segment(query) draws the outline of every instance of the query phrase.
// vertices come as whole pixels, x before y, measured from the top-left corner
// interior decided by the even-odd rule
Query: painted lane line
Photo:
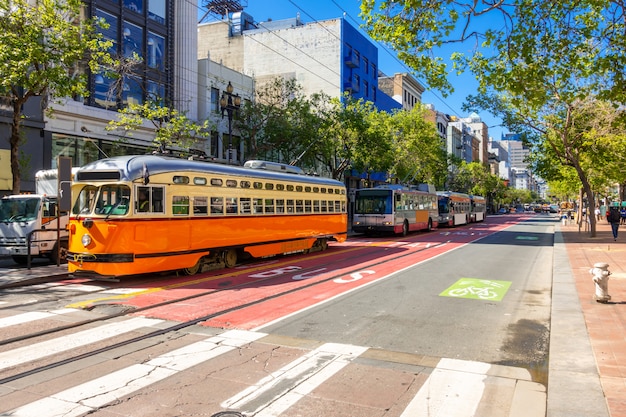
[[[332,343],[327,343],[292,362],[259,381],[254,385],[225,401],[220,405],[225,408],[241,410],[244,414],[258,417],[269,417],[278,416],[342,369],[369,348]]]
[[[473,417],[482,398],[485,387],[485,382],[490,365],[485,363],[465,361],[452,359],[441,359],[437,366],[401,415],[401,417],[426,416],[433,417]]]
[[[233,330],[192,344],[157,357],[145,363],[133,365],[85,383],[15,409],[5,414],[14,417],[29,417],[43,415],[50,417],[76,417],[97,410],[97,409],[175,374],[255,341],[267,335],[263,333]]]
[[[71,313],[77,311],[74,309],[62,309],[46,312],[29,312],[20,314],[13,316],[7,317],[0,319],[0,328],[8,327],[21,324],[26,323],[59,315]]]
[[[162,320],[143,318],[134,318],[126,321],[116,322],[42,342],[33,344],[12,350],[0,353],[0,369],[4,369],[36,360],[80,347],[125,333],[130,332],[143,327],[150,327],[163,322]]]

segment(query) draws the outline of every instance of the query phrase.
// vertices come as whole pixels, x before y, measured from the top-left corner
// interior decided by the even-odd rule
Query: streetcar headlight
[[[85,234],[81,237],[81,241],[84,247],[88,247],[87,246],[92,243],[90,242],[92,241],[90,235],[86,234]]]

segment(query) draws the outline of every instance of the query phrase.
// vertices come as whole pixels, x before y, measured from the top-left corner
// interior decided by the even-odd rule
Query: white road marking
[[[225,408],[239,410],[244,413],[260,417],[278,416],[338,372],[367,349],[363,347],[331,343],[327,343],[292,362],[259,381],[254,385],[225,401],[220,405]]]
[[[140,317],[125,321],[111,323],[83,331],[53,339],[33,344],[12,350],[0,353],[0,369],[3,369],[40,359],[44,357],[52,355],[106,339],[143,327],[153,326],[162,322],[162,320],[143,318]]]
[[[37,320],[43,319],[57,315],[65,314],[77,311],[74,309],[62,309],[46,312],[29,312],[20,314],[13,316],[2,318],[0,320],[0,328],[12,326],[21,324]]]
[[[143,364],[136,364],[53,395],[31,403],[10,411],[6,414],[15,417],[29,417],[43,415],[50,417],[73,417],[82,415],[93,411],[145,387],[187,369],[266,336],[266,334],[255,332],[233,330],[192,344],[157,357]]]
[[[433,417],[473,417],[480,402],[485,388],[486,375],[490,368],[490,364],[450,359],[441,359],[436,367],[400,417],[426,416]]]

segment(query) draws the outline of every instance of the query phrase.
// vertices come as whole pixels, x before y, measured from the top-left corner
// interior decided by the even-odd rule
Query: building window
[[[157,22],[158,23],[165,25],[166,19],[166,0],[149,0],[148,7],[148,18]]]
[[[129,77],[125,77],[123,83],[122,102],[125,107],[131,104],[143,104],[143,94],[140,82],[133,78]]]
[[[143,58],[143,52],[142,54],[143,44],[143,29],[140,27],[131,23],[124,21],[122,30],[123,38],[122,40],[123,54],[124,57],[132,57],[135,52],[139,57]]]
[[[124,0],[123,3],[124,7],[127,9],[140,14],[143,14],[143,0]]]
[[[152,32],[149,32],[147,42],[147,63],[149,67],[162,71],[164,70],[164,58],[165,42],[165,38]]]
[[[211,87],[211,91],[210,112],[213,113],[219,114],[220,112],[219,103],[220,97],[220,93],[219,89]]]

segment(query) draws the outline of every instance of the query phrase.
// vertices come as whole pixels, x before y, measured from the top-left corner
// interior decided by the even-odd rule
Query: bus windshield
[[[355,205],[355,213],[360,214],[391,214],[393,207],[391,196],[391,192],[387,190],[362,190],[357,191]]]
[[[125,185],[114,184],[98,187],[89,185],[82,188],[76,199],[72,212],[74,214],[90,214],[113,215],[123,215],[127,214],[129,210],[130,194],[130,188]]]
[[[39,198],[25,197],[21,198],[6,198],[0,199],[0,222],[6,223],[17,222],[24,222],[36,220],[38,213],[40,200]]]
[[[438,210],[440,214],[445,213],[449,213],[449,199],[446,197],[440,197],[438,200]]]

